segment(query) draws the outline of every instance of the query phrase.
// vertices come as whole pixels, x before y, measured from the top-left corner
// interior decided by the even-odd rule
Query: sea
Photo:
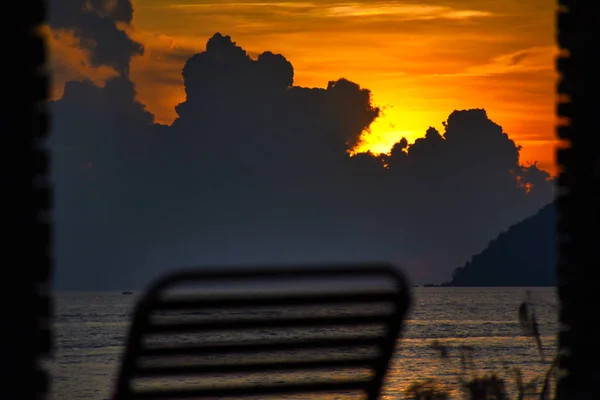
[[[515,371],[520,370],[526,382],[543,376],[557,351],[558,305],[555,288],[454,288],[420,287],[413,289],[413,304],[404,326],[393,361],[386,378],[382,399],[389,400],[406,398],[405,391],[411,384],[434,377],[439,388],[447,390],[456,399],[463,398],[457,382],[463,371],[460,355],[465,348],[470,350],[473,365],[470,374],[496,374],[505,379],[508,392],[515,394]],[[101,400],[109,399],[113,391],[130,323],[131,312],[140,294],[126,295],[120,293],[55,293],[54,344],[53,357],[45,362],[52,378],[50,400],[71,400],[78,399]],[[518,320],[518,307],[525,297],[529,290],[541,334],[544,358],[543,362],[534,338],[524,334]],[[438,346],[446,348],[446,357],[442,357]],[[344,394],[333,398],[345,399]]]

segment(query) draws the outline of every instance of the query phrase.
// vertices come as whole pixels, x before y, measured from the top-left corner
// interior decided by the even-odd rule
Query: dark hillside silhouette
[[[492,240],[484,251],[476,255],[463,267],[456,269],[453,274],[453,278],[447,285],[452,286],[554,286],[556,282],[556,206],[554,202],[543,208],[536,214],[512,226],[505,232],[500,234],[496,239]]]

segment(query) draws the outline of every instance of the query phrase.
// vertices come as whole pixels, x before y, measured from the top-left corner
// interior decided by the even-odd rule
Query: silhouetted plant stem
[[[466,400],[508,400],[505,381],[496,374],[486,375],[478,375],[475,367],[473,357],[473,347],[462,345],[453,348],[458,350],[460,369],[457,379]],[[507,365],[503,366],[506,370],[514,372],[517,395],[516,400],[524,400],[526,395],[539,395],[540,400],[550,400],[551,378],[556,372],[559,358],[557,355],[543,377],[543,381],[539,376],[525,384],[522,371],[518,368],[511,368]],[[540,362],[545,364],[544,350],[535,312],[531,304],[531,294],[527,292],[526,300],[520,304],[518,312],[519,323],[525,334],[534,338],[540,355]],[[421,400],[436,400],[449,398],[449,394],[438,389],[433,378],[425,381],[414,383],[406,393],[411,395],[410,399]],[[453,347],[442,344],[437,340],[431,342],[431,348],[435,350],[444,361],[449,360],[449,352]]]

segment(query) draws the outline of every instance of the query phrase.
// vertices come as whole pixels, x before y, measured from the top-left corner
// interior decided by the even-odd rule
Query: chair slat
[[[251,363],[237,364],[239,363],[216,364],[181,366],[139,367],[135,372],[136,377],[143,378],[147,377],[164,376],[215,374],[220,374],[257,371],[266,372],[300,370],[308,370],[343,367],[348,368],[369,367],[378,361],[378,357],[364,357],[357,358],[322,360],[312,360],[273,362]]]
[[[248,308],[266,306],[271,306],[320,305],[346,304],[363,303],[381,303],[395,301],[398,295],[398,292],[367,292],[353,294],[350,303],[347,293],[309,293],[290,295],[251,295],[247,296],[233,295],[226,296],[218,295],[207,297],[199,296],[195,297],[189,296],[181,296],[181,298],[175,298],[163,300],[154,304],[154,309],[158,311],[167,310],[191,310],[209,308],[213,309],[228,308]]]
[[[292,266],[294,265],[267,267],[203,267],[201,271],[197,268],[184,268],[175,273],[169,274],[156,282],[150,291],[157,291],[179,282],[226,281],[231,282],[248,281],[267,282],[271,280],[296,279],[307,278],[315,280],[330,277],[338,278],[384,277],[404,286],[406,281],[399,271],[388,264],[379,263],[375,264],[365,264],[323,265],[314,265],[310,266],[302,265]]]
[[[391,316],[387,315],[351,315],[349,316],[328,316],[308,317],[286,318],[257,318],[240,320],[218,321],[206,321],[175,323],[166,323],[149,325],[147,329],[147,333],[159,334],[174,333],[193,333],[222,330],[238,330],[256,328],[295,328],[312,327],[335,326],[353,326],[379,324],[385,324]]]
[[[249,395],[254,396],[261,396],[306,393],[310,393],[344,391],[364,391],[368,389],[369,385],[369,381],[337,381],[333,382],[314,382],[303,384],[289,384],[262,386],[248,386],[213,388],[177,389],[165,390],[146,390],[133,392],[129,398],[142,400],[145,399],[188,399],[228,397]]]
[[[333,348],[354,347],[379,346],[381,342],[381,337],[372,337],[340,338],[336,337],[334,338],[312,339],[301,341],[293,340],[268,342],[248,343],[243,344],[217,343],[209,345],[195,346],[177,346],[146,348],[141,349],[139,357],[159,357],[180,356],[185,355],[192,356],[218,354],[245,353],[256,353],[266,351],[273,352],[280,351],[304,350]]]

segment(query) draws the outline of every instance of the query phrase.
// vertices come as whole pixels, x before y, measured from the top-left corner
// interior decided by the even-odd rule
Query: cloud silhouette
[[[152,128],[154,118],[136,99],[135,87],[129,77],[129,68],[132,57],[143,53],[143,46],[131,38],[125,30],[131,25],[133,10],[130,0],[75,0],[50,2],[48,23],[53,33],[70,38],[71,48],[75,43],[81,49],[78,60],[84,60],[93,73],[74,76],[80,80],[66,82],[61,100],[51,103],[52,121],[52,135],[48,143],[53,151],[53,178],[56,183],[54,216],[56,221],[55,251],[58,262],[56,281],[60,287],[60,282],[93,282],[96,287],[110,287],[118,277],[116,273],[124,264],[133,269],[135,259],[126,259],[132,246],[129,226],[140,220],[132,218],[137,214],[131,211],[133,196],[129,194],[137,190],[135,184],[141,175],[145,156],[145,133],[161,127]],[[113,70],[98,76],[99,71]]]
[[[49,15],[48,22],[51,28],[72,31],[80,39],[82,48],[89,51],[91,55],[90,60],[93,66],[109,66],[114,68],[120,73],[128,73],[130,61],[133,56],[143,53],[143,46],[129,37],[127,33],[118,27],[120,23],[130,25],[133,17],[133,8],[130,0],[71,0],[69,1],[50,1],[49,6]]]
[[[535,165],[523,166],[518,164],[519,147],[503,132],[501,127],[490,120],[485,110],[472,110],[454,111],[448,118],[443,135],[430,127],[424,138],[418,139],[410,147],[403,143],[396,146],[386,161],[390,169],[391,179],[397,186],[411,189],[403,192],[396,190],[393,195],[411,211],[394,215],[397,223],[410,227],[413,236],[421,239],[415,241],[416,248],[422,248],[422,252],[430,252],[437,265],[445,265],[444,259],[454,257],[460,258],[467,257],[465,244],[470,243],[480,247],[481,237],[491,237],[506,228],[506,221],[518,221],[527,215],[533,213],[552,198],[553,187],[548,174]]]
[[[49,54],[49,67],[52,72],[52,79],[51,96],[53,100],[62,97],[66,82],[73,80],[90,80],[99,86],[103,86],[107,79],[120,75],[115,69],[109,66],[93,66],[90,61],[90,56],[89,52],[81,47],[81,40],[74,35],[72,31],[60,30],[53,30],[47,25],[43,27],[47,40],[48,46],[52,50]]]
[[[206,50],[190,57],[181,70],[187,99],[176,107],[178,118],[170,125],[153,124],[153,118],[135,98],[135,89],[126,75],[110,79],[102,89],[91,82],[70,82],[62,99],[52,104],[55,158],[57,251],[57,286],[65,288],[98,288],[143,286],[151,277],[177,264],[295,263],[299,262],[387,260],[404,264],[415,281],[447,279],[452,270],[482,248],[502,230],[530,215],[552,200],[552,181],[537,165],[519,166],[519,148],[483,110],[453,111],[446,121],[443,134],[430,127],[425,136],[410,144],[403,138],[387,156],[362,153],[351,157],[348,152],[381,111],[371,103],[371,91],[343,78],[330,82],[326,88],[295,87],[293,66],[284,56],[266,51],[253,58],[227,36],[217,33],[207,41]],[[125,6],[117,18],[127,18]],[[103,19],[110,14],[95,13]]]

